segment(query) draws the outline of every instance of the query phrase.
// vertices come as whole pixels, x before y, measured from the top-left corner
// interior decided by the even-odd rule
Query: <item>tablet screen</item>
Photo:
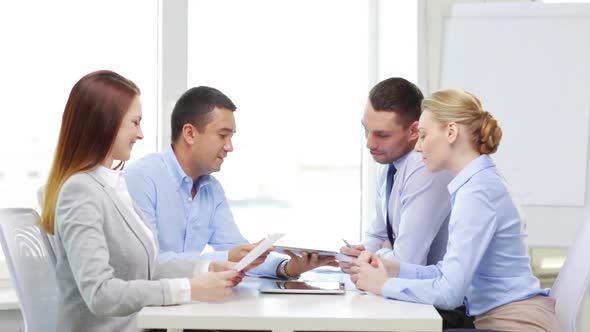
[[[322,281],[301,281],[269,280],[262,283],[259,289],[261,293],[284,293],[307,294],[344,294],[345,290],[344,284],[340,282]]]

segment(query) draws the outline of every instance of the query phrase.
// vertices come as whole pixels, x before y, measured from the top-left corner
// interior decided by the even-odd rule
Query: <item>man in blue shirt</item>
[[[229,152],[233,151],[232,138],[236,128],[233,112],[237,109],[228,97],[216,89],[202,86],[190,89],[181,96],[174,107],[171,118],[172,144],[161,153],[150,154],[126,167],[124,174],[130,194],[142,210],[146,217],[154,226],[160,246],[160,259],[197,258],[237,262],[256,246],[243,237],[235,223],[221,184],[210,174],[220,170],[221,165]],[[332,262],[335,258],[320,258],[316,255],[293,256],[289,261],[275,256],[262,257],[250,265],[254,274],[286,278],[295,277],[308,270]],[[206,245],[210,245],[215,251],[210,253],[201,254]]]
[[[340,248],[343,254],[356,257],[364,250],[374,252],[381,257],[410,263],[423,265],[436,263],[444,256],[447,240],[450,209],[450,196],[445,188],[453,176],[448,172],[431,173],[426,170],[420,153],[413,150],[419,134],[417,126],[421,111],[422,94],[418,87],[403,78],[394,77],[384,80],[371,89],[362,122],[367,138],[367,146],[374,160],[379,164],[376,187],[376,218],[368,225],[362,244]],[[343,264],[343,271],[349,272],[347,264]]]

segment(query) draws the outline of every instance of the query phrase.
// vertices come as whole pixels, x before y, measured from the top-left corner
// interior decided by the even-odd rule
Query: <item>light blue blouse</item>
[[[479,315],[502,305],[540,295],[549,295],[549,289],[541,289],[537,278],[532,275],[520,217],[515,205],[502,178],[498,173],[494,163],[488,155],[482,155],[471,162],[449,183],[448,190],[451,196],[452,210],[449,225],[449,240],[444,258],[435,265],[423,266],[401,262],[399,277],[388,280],[383,287],[382,292],[385,297],[407,301],[432,304],[441,309],[452,309],[465,302],[468,315]]]

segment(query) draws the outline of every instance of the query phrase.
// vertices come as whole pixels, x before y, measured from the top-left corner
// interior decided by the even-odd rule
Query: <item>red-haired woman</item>
[[[241,279],[243,274],[230,270],[231,262],[173,261],[161,262],[157,260],[158,244],[150,228],[130,198],[125,181],[117,167],[111,168],[115,161],[122,163],[129,159],[134,142],[143,138],[140,125],[142,114],[138,88],[133,82],[112,71],[96,71],[81,78],[72,89],[63,114],[61,129],[53,163],[46,187],[41,227],[56,238],[57,280],[60,293],[58,313],[58,331],[136,331],[135,313],[146,305],[164,305],[188,302],[192,300],[210,301],[224,298]]]

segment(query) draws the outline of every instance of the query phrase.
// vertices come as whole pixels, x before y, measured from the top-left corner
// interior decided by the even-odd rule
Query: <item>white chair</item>
[[[12,281],[16,291],[27,332],[56,331],[58,291],[55,276],[55,266],[51,261],[41,235],[42,232],[37,225],[40,216],[32,209],[24,209],[11,208],[7,209],[0,209],[0,240]]]
[[[55,253],[56,249],[55,240],[54,236],[44,232],[41,232],[42,238],[49,253],[49,256],[55,267],[56,264],[56,258]],[[39,212],[43,208],[44,202],[44,198],[45,184],[38,189],[37,194],[38,201],[39,207]]]
[[[40,231],[41,238],[47,251],[47,253],[48,257],[53,265],[54,269],[56,267],[57,261],[56,263],[55,246],[55,240],[54,236],[47,233],[41,230]]]
[[[561,330],[565,332],[582,332],[583,319],[582,310],[585,299],[588,294],[590,283],[590,259],[586,258],[590,250],[590,220],[586,220],[580,228],[573,243],[570,247],[564,264],[561,269],[553,286],[550,295],[556,299],[556,314],[561,326]]]

